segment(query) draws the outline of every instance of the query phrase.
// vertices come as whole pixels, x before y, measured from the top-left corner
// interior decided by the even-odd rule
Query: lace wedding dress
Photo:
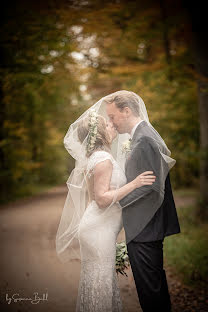
[[[95,151],[89,158],[87,167],[88,177],[88,190],[90,201],[81,220],[79,227],[79,237],[81,256],[81,270],[76,309],[76,312],[122,312],[122,304],[120,296],[120,293],[117,282],[117,277],[115,265],[116,249],[116,239],[123,226],[122,219],[122,210],[117,203],[111,206],[107,212],[103,214],[94,199],[93,188],[93,171],[96,165],[97,164],[107,159],[111,160],[113,167],[110,184],[110,188],[114,188],[119,182],[119,188],[126,183],[126,177],[123,170],[119,166],[110,153],[103,151]]]

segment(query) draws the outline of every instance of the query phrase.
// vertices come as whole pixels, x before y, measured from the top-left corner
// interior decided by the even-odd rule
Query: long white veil
[[[120,93],[125,93],[132,96],[139,108],[141,119],[145,120],[154,131],[157,136],[157,143],[161,154],[167,165],[169,170],[173,167],[176,161],[170,157],[171,153],[164,141],[159,134],[150,123],[145,105],[141,97],[131,91],[121,90],[108,95],[102,98],[83,113],[75,122],[71,124],[64,138],[64,145],[68,152],[75,160],[75,167],[71,173],[66,183],[68,188],[68,194],[63,209],[56,237],[56,250],[60,260],[63,262],[81,258],[79,240],[79,226],[88,203],[87,178],[87,167],[89,159],[86,152],[89,141],[89,132],[81,143],[78,134],[79,125],[94,112],[100,116],[102,116],[108,120],[108,117],[106,111],[106,100],[111,96],[115,96]],[[124,171],[126,156],[122,150],[123,143],[129,139],[131,135],[127,134],[118,134],[111,146],[110,153]],[[116,203],[116,191],[114,198],[111,204],[103,210],[102,208],[103,217],[109,213],[109,209],[112,209],[112,205]],[[161,194],[164,194],[164,183],[167,171],[161,181]],[[120,188],[118,183],[115,188],[116,189]]]

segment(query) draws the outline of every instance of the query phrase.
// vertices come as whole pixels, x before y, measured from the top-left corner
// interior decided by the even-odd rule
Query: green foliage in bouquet
[[[123,275],[128,276],[125,271],[130,265],[127,249],[127,247],[124,241],[120,243],[116,243],[116,271],[117,275],[119,273]]]

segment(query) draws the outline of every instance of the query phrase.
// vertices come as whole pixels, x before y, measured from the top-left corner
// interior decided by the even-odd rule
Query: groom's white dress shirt
[[[140,120],[133,128],[131,131],[131,135],[130,133],[131,139],[132,139],[135,131],[138,125],[143,121],[145,120]]]

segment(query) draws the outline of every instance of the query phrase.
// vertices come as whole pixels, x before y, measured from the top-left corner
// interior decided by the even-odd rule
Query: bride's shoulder
[[[98,151],[94,151],[89,158],[89,160],[94,159],[113,159],[113,156],[108,152],[104,150],[96,150]]]
[[[105,160],[110,159],[113,163],[113,159],[114,160],[112,155],[108,152],[103,150],[97,150],[99,151],[94,151],[91,155],[88,160],[88,170],[93,167],[100,162]]]

